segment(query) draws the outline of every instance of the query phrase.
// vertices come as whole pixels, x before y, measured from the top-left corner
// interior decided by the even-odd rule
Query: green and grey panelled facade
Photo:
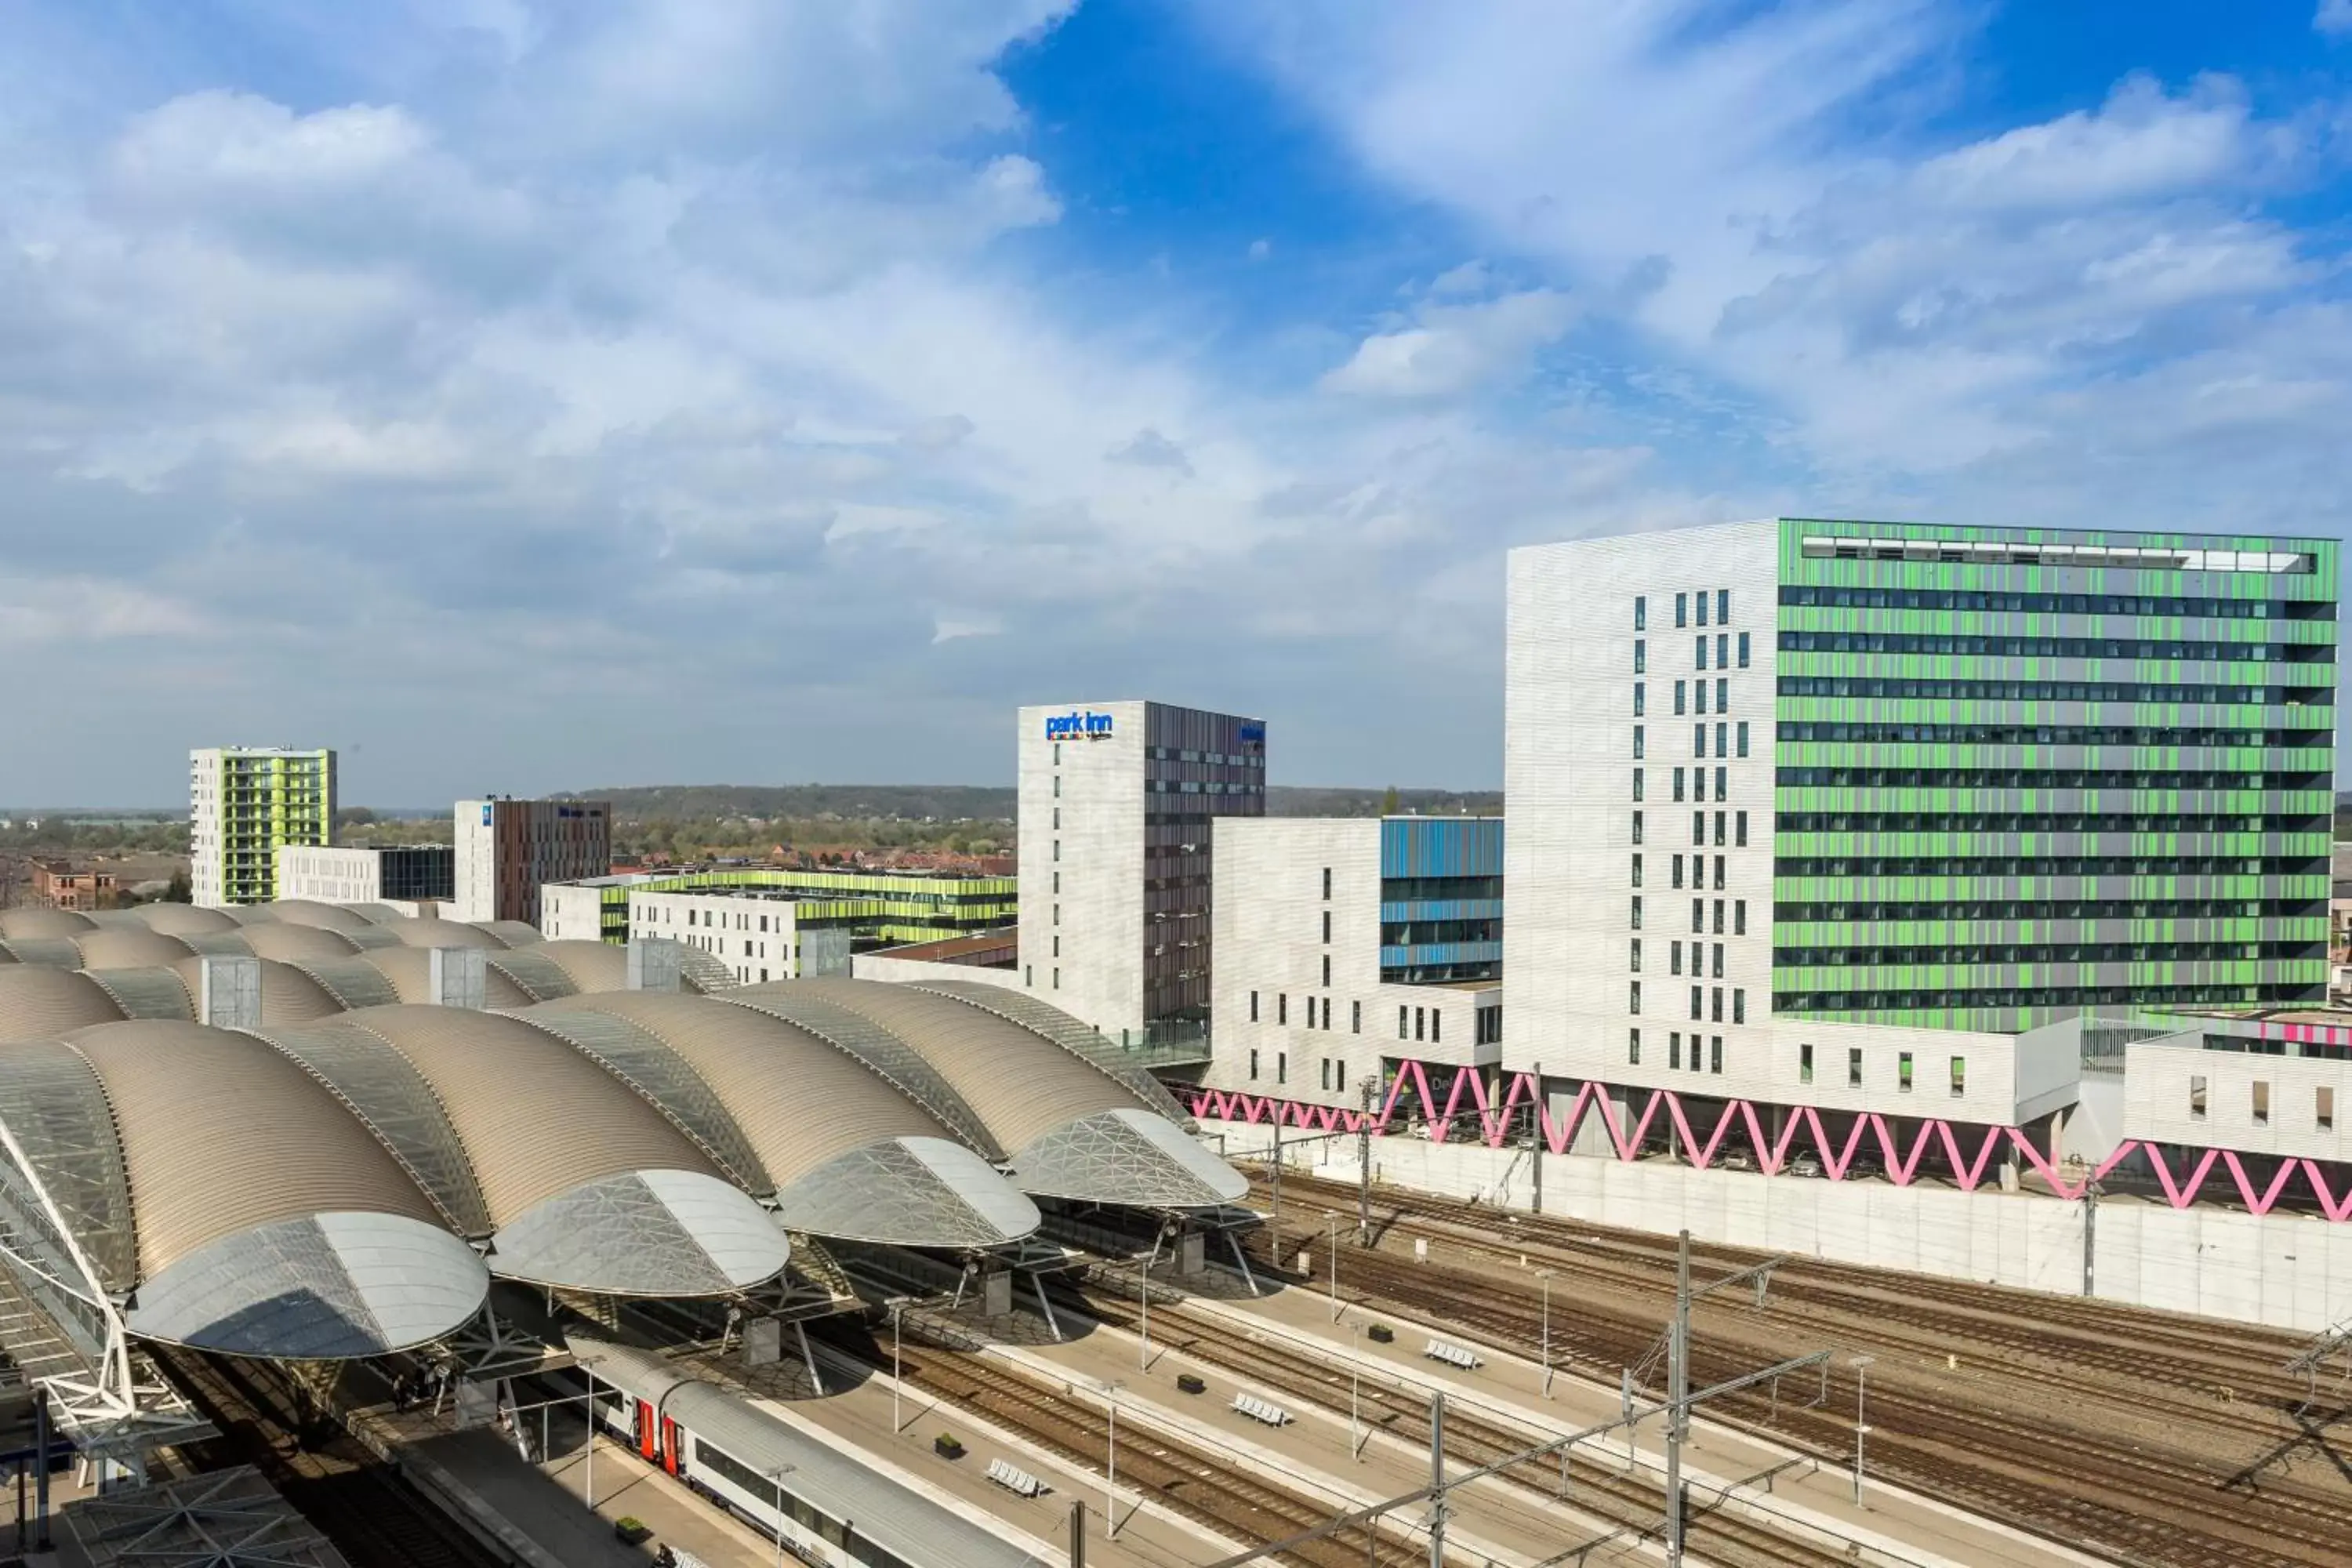
[[[628,898],[633,893],[711,893],[739,889],[790,894],[800,900],[794,921],[803,928],[848,927],[856,950],[938,941],[1011,926],[1017,921],[1017,878],[937,874],[806,870],[772,868],[732,868],[595,879],[601,891],[600,927],[606,943],[625,943],[628,939]]]
[[[1774,1014],[2013,1031],[2097,1005],[2294,1004],[2324,997],[2335,731],[2337,544],[2326,541],[1782,520],[1778,542]]]

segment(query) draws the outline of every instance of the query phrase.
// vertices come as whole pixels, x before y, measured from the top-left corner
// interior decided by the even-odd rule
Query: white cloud
[[[1365,337],[1349,361],[1324,376],[1322,384],[1328,391],[1380,397],[1419,398],[1456,396],[1525,374],[1538,351],[1563,334],[1575,318],[1576,309],[1564,295],[1538,289],[1472,305],[1426,305],[1416,313],[1413,324]]]
[[[2321,33],[2332,36],[2352,35],[2352,0],[2320,0],[2312,25]]]

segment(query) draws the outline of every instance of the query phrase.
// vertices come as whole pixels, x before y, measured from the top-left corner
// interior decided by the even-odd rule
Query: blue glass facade
[[[1432,984],[1498,978],[1501,963],[1503,842],[1504,820],[1496,817],[1385,818],[1381,826],[1381,979],[1390,984]]]

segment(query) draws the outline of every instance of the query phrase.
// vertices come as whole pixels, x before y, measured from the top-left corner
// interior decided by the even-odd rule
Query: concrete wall
[[[2153,1142],[2335,1161],[2352,1159],[2352,1060],[2229,1051],[2143,1042],[2132,1045],[2126,1054],[2124,1136]]]
[[[1778,525],[1766,521],[1660,536],[1639,534],[1516,550],[1509,553],[1506,709],[1507,877],[1505,1065],[1649,1087],[1696,1088],[1668,1067],[1674,1035],[1707,1041],[1708,1092],[1773,1099],[1759,1081],[1770,1074],[1774,639]],[[1715,730],[1748,722],[1748,755],[1717,756]],[[1752,637],[1749,667],[1718,669],[1717,634],[1734,649],[1743,629]],[[1748,815],[1748,847],[1716,840],[1717,813]],[[1745,903],[1746,932],[1715,917],[1718,901],[1729,911]],[[1715,1037],[1725,1041],[1723,1075],[1713,1074]],[[1681,626],[1674,615],[1678,592],[1693,602]],[[1732,992],[1742,993],[1745,1024],[1733,1022]],[[1694,598],[1703,589],[1709,603],[1703,631]],[[1704,1017],[1691,1018],[1692,985],[1699,986]],[[1676,682],[1685,684],[1685,710],[1675,713]],[[1702,668],[1696,641],[1704,635],[1708,655]],[[1716,599],[1731,591],[1727,622]],[[1689,885],[1695,865],[1706,885]]]
[[[1544,1212],[1665,1236],[1685,1227],[1697,1238],[1864,1265],[2077,1296],[2083,1289],[2084,1205],[2036,1194],[1860,1183],[1695,1169],[1657,1162],[1628,1163],[1574,1155],[1542,1155]],[[2115,1301],[2316,1333],[2352,1311],[2352,1226],[2293,1214],[2257,1217],[2216,1207],[2180,1209],[2111,1197],[2099,1203],[2093,1226],[2095,1294]],[[1376,1180],[1526,1210],[1534,1188],[1531,1152],[1384,1137],[1373,1140]],[[1266,1125],[1203,1121],[1202,1129],[1231,1155],[1266,1149],[1272,1133]],[[1320,1173],[1345,1181],[1356,1178],[1356,1144],[1343,1141],[1307,1146],[1303,1158],[1330,1162]]]
[[[989,984],[1010,989],[1022,989],[1021,977],[1016,969],[895,958],[885,952],[853,954],[849,973],[854,978],[892,983],[908,983],[948,981]]]

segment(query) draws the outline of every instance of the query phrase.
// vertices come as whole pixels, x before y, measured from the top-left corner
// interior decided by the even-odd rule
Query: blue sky
[[[338,744],[353,802],[652,782],[1005,781],[1016,703],[1150,696],[1265,715],[1285,782],[1490,785],[1499,780],[1502,553],[1514,543],[1780,512],[2344,534],[2352,490],[2352,0],[2022,5],[1937,0],[1518,0],[1150,3],[411,0],[330,8],[288,0],[0,0],[0,656],[14,679],[0,802],[103,805],[174,799],[188,746],[244,741]]]

